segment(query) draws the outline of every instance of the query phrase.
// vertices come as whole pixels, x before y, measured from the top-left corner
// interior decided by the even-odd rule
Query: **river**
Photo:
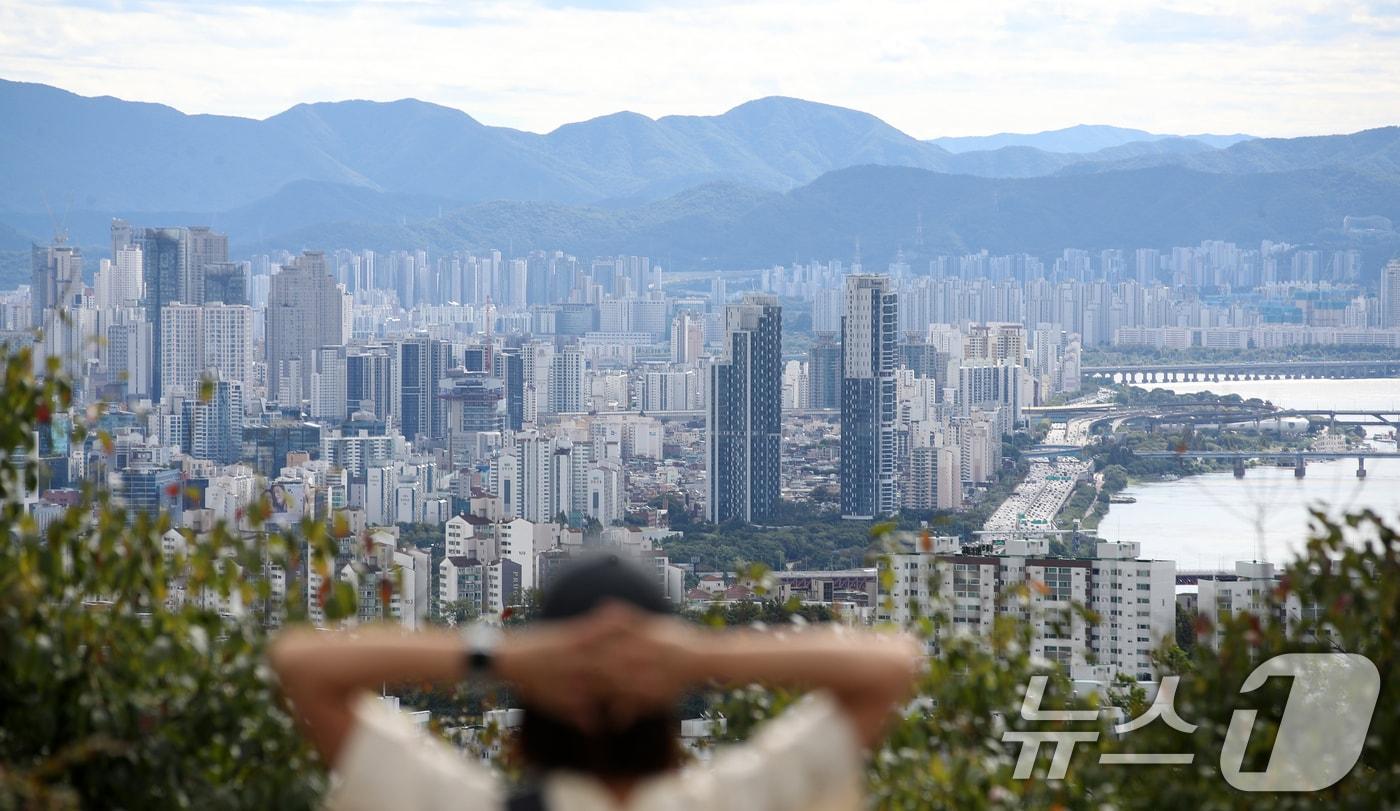
[[[1298,554],[1306,540],[1310,506],[1324,505],[1331,512],[1369,508],[1392,520],[1400,520],[1400,460],[1367,459],[1367,478],[1356,478],[1357,460],[1309,463],[1305,478],[1296,479],[1292,468],[1250,467],[1244,479],[1237,479],[1227,470],[1166,482],[1148,482],[1131,484],[1123,493],[1138,500],[1133,504],[1113,504],[1099,529],[1103,538],[1141,542],[1143,557],[1176,560],[1180,570],[1232,569],[1236,560],[1264,560],[1282,564]],[[1283,408],[1335,408],[1339,409],[1400,408],[1400,378],[1347,380],[1285,380],[1155,384],[1176,392],[1207,391],[1266,399]],[[1378,449],[1395,450],[1394,444],[1378,444]]]

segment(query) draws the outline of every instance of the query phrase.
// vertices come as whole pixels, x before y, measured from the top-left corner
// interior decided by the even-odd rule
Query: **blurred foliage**
[[[869,788],[873,806],[888,809],[1079,809],[1160,808],[1221,809],[1390,808],[1400,796],[1400,774],[1395,753],[1400,745],[1400,639],[1400,536],[1377,515],[1364,511],[1335,521],[1318,512],[1305,554],[1285,571],[1277,588],[1263,595],[1263,616],[1245,613],[1193,617],[1186,620],[1190,651],[1169,642],[1156,656],[1161,672],[1182,678],[1173,704],[1182,719],[1199,727],[1188,735],[1158,721],[1123,736],[1110,735],[1112,725],[1141,715],[1148,708],[1145,690],[1121,678],[1103,692],[1077,693],[1061,668],[1032,654],[1029,624],[1000,615],[989,637],[950,633],[950,606],[936,606],[912,629],[938,651],[919,680],[916,696],[869,762]],[[1273,679],[1251,694],[1240,694],[1240,687],[1256,666],[1282,652],[1362,653],[1378,667],[1382,689],[1360,759],[1348,775],[1324,791],[1305,793],[1249,793],[1232,788],[1220,774],[1221,748],[1234,710],[1256,709],[1244,770],[1265,770],[1289,690],[1289,679]],[[1013,778],[1019,748],[1001,740],[1007,730],[1099,732],[1097,741],[1076,744],[1064,780],[1046,779],[1054,744],[1043,744],[1030,779]],[[744,739],[758,723],[790,704],[795,696],[748,686],[718,697],[715,707],[728,721],[728,739]],[[1020,709],[1032,676],[1048,679],[1040,710],[1079,709],[1098,711],[1099,721],[1025,721]],[[1106,765],[1098,762],[1101,753],[1193,754],[1191,765]],[[1290,626],[1271,620],[1291,597],[1303,607],[1300,621]],[[1000,599],[1022,603],[1035,583],[1011,585]],[[880,528],[890,542],[891,526]]]
[[[9,532],[0,546],[0,808],[299,808],[314,805],[324,789],[324,773],[277,703],[264,659],[265,624],[295,618],[306,597],[284,591],[286,573],[303,567],[288,539],[271,531],[236,534],[221,526],[196,542],[182,531],[171,533],[167,515],[128,514],[102,487],[86,486],[77,502],[42,530],[23,504],[39,478],[28,457],[34,451],[35,431],[69,406],[70,390],[51,363],[43,380],[35,380],[28,348],[6,353],[0,415],[0,522]],[[100,412],[96,408],[74,423],[77,441]],[[305,529],[314,544],[325,538],[310,524]],[[266,505],[254,505],[254,524],[266,513]],[[110,447],[110,437],[97,436],[103,447]]]

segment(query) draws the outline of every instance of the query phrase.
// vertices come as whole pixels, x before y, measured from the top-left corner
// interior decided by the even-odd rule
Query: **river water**
[[[1124,493],[1137,499],[1135,504],[1113,504],[1099,531],[1107,539],[1140,542],[1145,558],[1176,560],[1179,570],[1232,569],[1235,561],[1256,560],[1284,563],[1298,554],[1307,538],[1310,506],[1323,506],[1331,513],[1369,507],[1391,520],[1400,520],[1400,460],[1367,459],[1367,478],[1356,478],[1356,459],[1327,462],[1309,462],[1305,478],[1297,480],[1291,467],[1256,466],[1249,469],[1244,479],[1235,479],[1229,469],[1173,481],[1132,484]],[[1400,378],[1350,380],[1285,380],[1155,384],[1176,392],[1207,391],[1266,399],[1283,408],[1335,408],[1339,409],[1400,408]],[[1377,443],[1377,449],[1395,451],[1395,444]]]

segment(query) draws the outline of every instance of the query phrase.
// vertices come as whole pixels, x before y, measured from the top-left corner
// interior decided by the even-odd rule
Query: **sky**
[[[1370,2],[1342,0],[1144,0],[1033,2],[1026,0],[922,1],[728,0],[664,3],[647,0],[375,0],[349,3],[341,0],[0,0],[0,78],[47,83],[79,93],[169,104],[185,112],[267,117],[300,102],[413,97],[461,109],[484,123],[544,132],[565,123],[629,109],[646,115],[717,114],[754,97],[786,95],[864,110],[917,137],[1039,131],[1081,123],[1110,124],[1181,134],[1206,132],[1285,136],[1344,132],[1400,123],[1400,0]]]

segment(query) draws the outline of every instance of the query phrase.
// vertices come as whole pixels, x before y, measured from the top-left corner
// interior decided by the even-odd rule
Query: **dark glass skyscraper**
[[[121,470],[122,491],[121,495],[127,509],[129,522],[135,521],[137,513],[145,513],[153,518],[164,512],[168,512],[178,507],[181,495],[181,475],[179,470],[144,463]],[[175,514],[171,520],[176,523],[180,516]]]
[[[440,440],[445,436],[447,423],[445,403],[438,397],[438,384],[453,366],[450,343],[430,337],[425,333],[415,333],[397,339],[391,346],[391,365],[392,375],[390,407],[405,437],[413,441],[423,436],[431,441]]]
[[[134,235],[124,221],[114,220],[112,228],[113,244],[130,239],[142,250],[142,273],[145,292],[145,313],[152,330],[151,392],[153,400],[159,400],[164,394],[159,353],[161,349],[161,308],[173,303],[200,305],[205,302],[205,267],[215,263],[228,263],[228,236],[213,231],[207,227],[174,227],[142,229]]]
[[[188,259],[187,232],[181,228],[148,228],[140,232],[138,243],[142,250],[143,264],[142,271],[145,294],[145,314],[152,331],[151,350],[152,354],[150,391],[153,400],[160,400],[163,390],[159,352],[161,345],[161,309],[167,305],[182,300],[180,287]]]
[[[816,409],[835,409],[840,407],[841,395],[842,366],[841,345],[832,334],[827,333],[818,335],[809,350],[810,407]]]
[[[347,397],[347,411],[351,414],[369,404],[369,409],[378,420],[383,420],[391,413],[390,398],[392,377],[391,358],[387,347],[379,345],[353,347],[347,352],[346,363]]]
[[[781,309],[774,296],[749,294],[742,303],[727,307],[725,356],[710,366],[710,394],[707,406],[707,434],[708,508],[710,520],[717,523],[737,519],[753,523],[772,519],[778,506],[780,489],[782,360]]]
[[[845,305],[842,321],[842,357],[840,499],[843,518],[868,519],[893,514],[897,504],[895,465],[896,370],[898,363],[898,324],[896,295],[887,276],[855,275],[846,278]]]
[[[242,264],[234,262],[215,262],[205,266],[204,281],[204,301],[209,302],[221,302],[225,304],[249,304],[246,275]]]
[[[497,357],[495,372],[503,381],[505,390],[506,412],[506,427],[511,431],[522,431],[524,408],[524,371],[523,360],[519,351],[513,349],[501,352]]]

